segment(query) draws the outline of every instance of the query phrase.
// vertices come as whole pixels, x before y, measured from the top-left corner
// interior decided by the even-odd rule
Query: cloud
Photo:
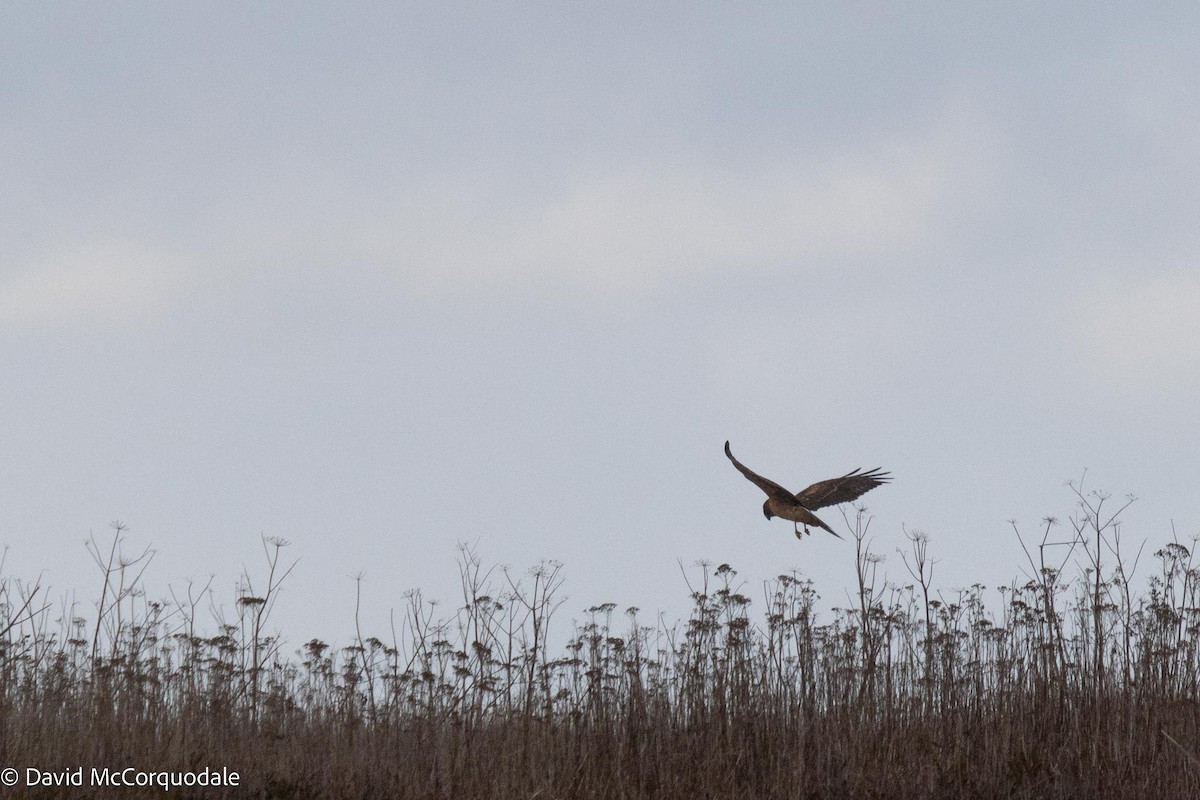
[[[1166,389],[1200,382],[1200,283],[1200,275],[1193,267],[1158,276],[1140,275],[1111,281],[1087,294],[1075,308],[1076,328],[1093,367],[1098,373],[1119,384]]]
[[[349,246],[364,260],[390,272],[409,288],[434,292],[466,288],[505,288],[619,294],[731,269],[768,268],[809,261],[865,257],[907,247],[920,237],[948,182],[946,171],[934,158],[920,157],[901,163],[877,164],[846,163],[807,173],[788,169],[747,176],[718,170],[627,172],[588,175],[543,201],[513,206],[500,197],[432,191],[412,196],[372,230],[357,230]]]
[[[257,278],[286,281],[299,274],[335,281],[365,278],[382,289],[416,297],[487,297],[497,291],[548,302],[619,298],[748,271],[800,270],[810,275],[879,269],[944,237],[955,215],[990,190],[987,128],[970,109],[951,108],[927,126],[862,142],[834,153],[776,153],[728,164],[670,159],[668,163],[607,163],[539,175],[541,190],[507,190],[503,181],[443,173],[424,182],[380,189],[303,176],[271,177],[251,193],[226,196],[177,240],[208,242],[205,252],[163,250],[117,230],[110,239],[52,251],[14,274],[0,276],[0,326],[87,323],[125,324],[158,317],[193,289],[260,285]]]
[[[987,159],[981,127],[951,118],[902,139],[869,142],[856,152],[734,165],[614,165],[561,175],[556,187],[538,194],[509,195],[492,185],[451,180],[405,188],[403,194],[378,203],[356,198],[352,211],[313,216],[305,226],[290,222],[270,226],[272,242],[290,239],[284,252],[273,255],[288,262],[365,267],[387,276],[405,292],[450,296],[501,289],[555,298],[621,296],[733,271],[796,268],[821,271],[878,264],[936,240],[954,215],[987,190]]]
[[[0,275],[0,328],[67,327],[95,324],[136,327],[155,321],[176,302],[189,283],[188,274],[173,256],[133,241],[113,239],[61,248],[21,268],[8,269]]]

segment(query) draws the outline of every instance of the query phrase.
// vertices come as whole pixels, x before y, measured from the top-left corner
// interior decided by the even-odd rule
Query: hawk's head
[[[770,501],[769,499],[763,503],[763,512],[765,517],[769,520],[774,517],[770,509]]]

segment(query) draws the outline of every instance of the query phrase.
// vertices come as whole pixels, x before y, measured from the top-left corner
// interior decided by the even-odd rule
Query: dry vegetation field
[[[1132,545],[1122,540],[1119,502],[1077,489],[1078,511],[1068,522],[1013,533],[1014,551],[1026,562],[1025,575],[1006,588],[939,591],[932,583],[927,539],[913,532],[889,583],[882,579],[863,513],[851,518],[858,582],[855,607],[818,615],[812,584],[792,574],[750,591],[729,565],[696,565],[688,574],[691,616],[675,625],[645,625],[639,611],[606,604],[587,609],[565,646],[553,647],[547,631],[563,627],[561,567],[550,561],[519,575],[485,568],[468,548],[459,557],[463,594],[452,615],[442,618],[414,591],[384,637],[356,629],[350,646],[337,651],[314,639],[296,650],[269,633],[272,606],[287,599],[284,543],[267,539],[263,578],[236,598],[237,619],[208,624],[207,587],[191,587],[155,602],[139,589],[143,558],[121,556],[119,538],[90,548],[105,577],[100,598],[86,609],[57,607],[42,587],[6,577],[0,585],[0,765],[48,770],[102,766],[157,770],[236,769],[244,777],[237,789],[0,788],[10,796],[116,797],[439,798],[1169,798],[1200,798],[1200,572],[1188,543]]]

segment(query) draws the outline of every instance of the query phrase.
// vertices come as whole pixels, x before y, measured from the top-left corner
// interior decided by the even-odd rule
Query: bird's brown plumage
[[[890,481],[890,474],[878,468],[865,472],[857,469],[843,476],[815,483],[800,492],[793,494],[778,484],[752,471],[733,457],[728,440],[725,444],[725,453],[738,471],[767,494],[767,500],[764,504],[764,514],[769,518],[777,516],[797,523],[796,536],[800,537],[799,524],[803,524],[807,533],[809,526],[820,527],[841,539],[837,533],[812,513],[813,510],[854,500],[874,488]]]

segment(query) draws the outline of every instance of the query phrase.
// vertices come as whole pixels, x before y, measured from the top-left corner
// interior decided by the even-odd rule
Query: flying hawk
[[[778,484],[757,474],[740,463],[733,455],[728,440],[725,444],[725,453],[736,468],[749,480],[765,492],[769,498],[763,503],[763,512],[767,519],[778,517],[795,522],[795,535],[801,539],[800,525],[804,525],[804,532],[811,534],[809,526],[820,527],[837,537],[843,538],[811,512],[817,509],[854,500],[874,488],[890,481],[890,473],[882,472],[879,468],[866,472],[856,470],[841,477],[818,482],[798,493],[793,494]]]

